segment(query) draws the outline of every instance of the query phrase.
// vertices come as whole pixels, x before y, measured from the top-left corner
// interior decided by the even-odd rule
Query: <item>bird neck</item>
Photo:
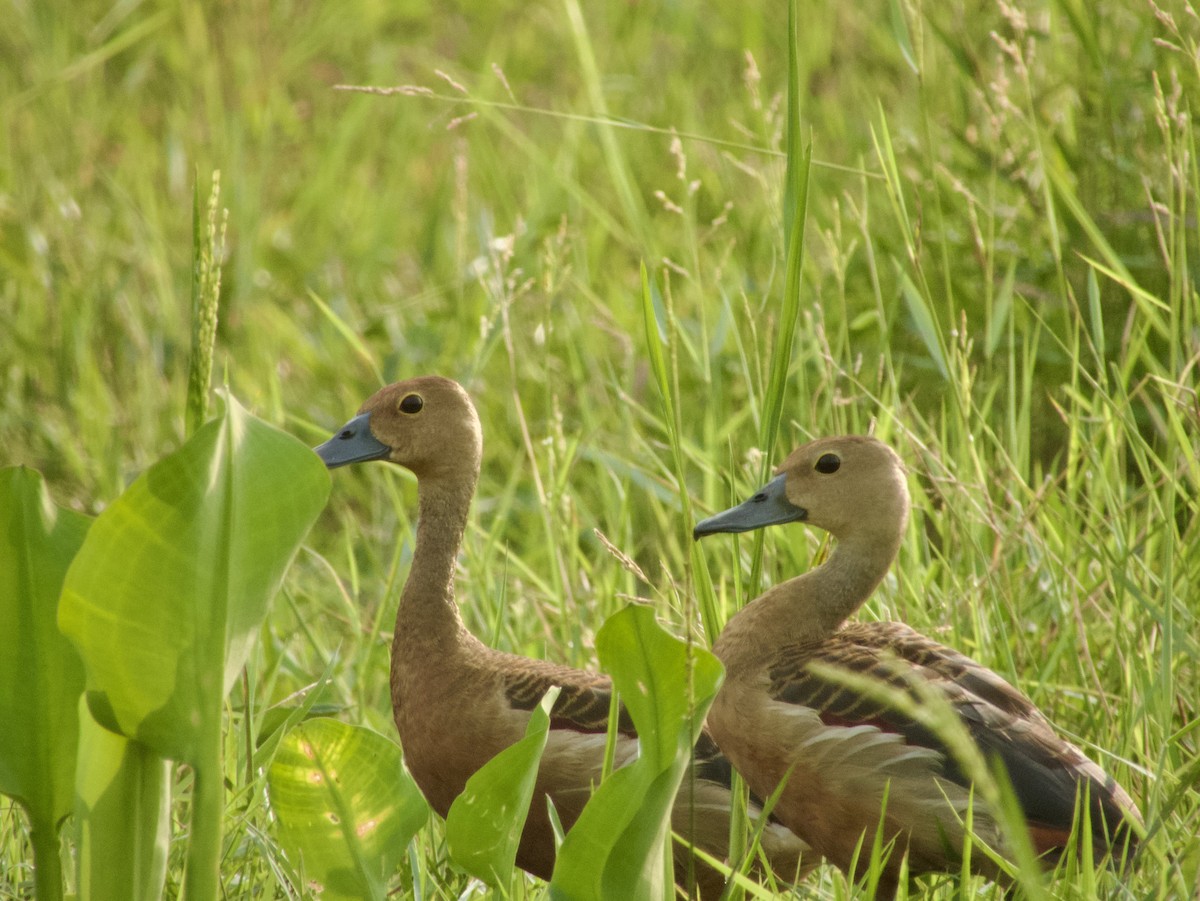
[[[781,584],[787,590],[782,602],[792,609],[797,620],[812,622],[811,628],[822,636],[832,634],[869,598],[885,576],[898,551],[901,537],[898,532],[892,540],[885,542],[876,537],[844,540],[838,542],[825,563],[810,572]]]
[[[429,665],[425,653],[449,651],[470,639],[455,602],[454,583],[455,571],[477,478],[477,471],[468,478],[461,475],[457,478],[434,477],[418,480],[419,511],[414,552],[408,578],[401,595],[393,643],[393,666],[410,661],[420,665]]]
[[[894,535],[858,535],[838,542],[827,561],[815,569],[774,586],[749,604],[732,618],[714,646],[714,652],[728,665],[732,656],[744,656],[747,661],[763,661],[773,649],[792,644],[820,640],[832,634],[863,604],[883,579],[899,548],[901,533],[898,529]]]

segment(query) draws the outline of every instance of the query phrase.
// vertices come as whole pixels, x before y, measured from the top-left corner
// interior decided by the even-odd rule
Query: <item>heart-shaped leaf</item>
[[[86,664],[89,707],[101,725],[145,743],[170,759],[195,762],[201,735],[218,728],[223,699],[243,665],[266,609],[298,544],[326,502],[331,480],[318,457],[296,439],[251,416],[230,396],[224,416],[205,425],[178,450],[148,469],[97,519],[67,576],[59,611],[59,626],[77,647]]]
[[[184,895],[191,901],[215,901],[220,892],[220,862],[224,790],[221,758],[223,701],[243,664],[289,561],[327,498],[330,482],[326,468],[307,446],[247,413],[231,396],[222,417],[200,428],[183,446],[148,469],[96,520],[66,576],[59,608],[59,626],[77,647],[86,667],[88,710],[100,725],[133,739],[161,757],[188,762],[193,768],[192,807]]]
[[[400,747],[374,731],[328,718],[314,718],[303,723],[284,736],[267,775],[271,807],[277,819],[280,840],[307,884],[324,899],[385,899],[389,879],[402,861],[406,846],[428,818],[428,805],[403,767]]]

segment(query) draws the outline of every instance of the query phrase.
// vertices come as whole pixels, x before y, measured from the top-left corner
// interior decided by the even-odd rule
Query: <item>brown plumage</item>
[[[517,855],[518,866],[547,880],[552,873],[555,852],[545,795],[550,796],[565,827],[571,827],[600,777],[611,697],[611,682],[601,675],[492,650],[467,631],[460,617],[454,594],[454,570],[480,468],[482,445],[480,424],[471,401],[458,383],[439,377],[422,377],[387,386],[365,402],[356,417],[316,451],[330,468],[367,460],[384,459],[410,469],[418,479],[419,512],[415,550],[397,614],[391,657],[391,694],[395,720],[408,768],[432,807],[443,817],[474,771],[523,736],[532,709],[551,686],[560,687],[529,815]],[[730,768],[706,732],[702,734],[674,811],[674,829],[720,860],[729,848]],[[776,822],[765,829],[762,844],[776,874],[785,880],[798,877],[805,845]],[[700,865],[676,848],[676,880],[686,889],[690,870],[702,897],[717,898],[724,884],[716,871]],[[615,755],[618,767],[636,756],[636,735],[628,715],[622,709]]]
[[[901,462],[889,447],[870,437],[843,437],[814,441],[792,452],[769,484],[745,503],[697,524],[694,535],[743,531],[796,520],[827,530],[838,541],[826,563],[770,589],[733,617],[713,647],[726,668],[726,680],[707,718],[712,735],[756,794],[769,796],[787,779],[774,813],[819,853],[849,873],[857,847],[861,870],[884,811],[884,841],[897,840],[897,849],[888,860],[878,893],[887,896],[895,892],[902,855],[907,854],[910,874],[960,869],[970,782],[936,733],[877,694],[857,692],[831,670],[883,682],[921,705],[931,691],[945,701],[986,758],[1002,761],[1023,811],[1035,849],[1053,863],[1072,831],[1077,794],[1087,792],[1095,849],[1119,857],[1135,844],[1129,822],[1140,824],[1138,809],[1122,788],[1074,745],[1061,738],[1032,702],[993,671],[897,622],[845,623],[877,586],[897,554],[911,505]],[[1005,851],[1001,830],[979,797],[974,798],[973,832],[993,847]],[[979,852],[971,861],[977,871],[998,878],[996,866]]]

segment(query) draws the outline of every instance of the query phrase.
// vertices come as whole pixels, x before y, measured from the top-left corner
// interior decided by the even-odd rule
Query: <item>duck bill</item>
[[[375,438],[370,429],[370,413],[363,413],[348,421],[334,436],[314,449],[317,454],[329,469],[360,462],[383,459],[389,455],[390,448]]]
[[[698,540],[706,535],[717,533],[741,533],[773,525],[805,520],[808,511],[791,503],[786,496],[786,475],[779,475],[768,483],[752,497],[741,504],[703,520],[696,525],[693,532],[694,539]]]

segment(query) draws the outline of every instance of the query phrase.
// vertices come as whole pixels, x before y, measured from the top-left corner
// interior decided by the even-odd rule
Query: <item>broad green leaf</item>
[[[62,894],[57,828],[71,809],[78,733],[76,706],[84,685],[83,667],[75,650],[59,633],[55,621],[56,604],[69,564],[83,542],[91,521],[88,517],[55,507],[39,474],[22,466],[0,469],[0,723],[0,792],[16,797],[29,816],[34,846],[39,898],[45,900]]]
[[[203,426],[178,450],[148,469],[98,518],[68,572],[59,606],[59,626],[78,648],[86,667],[88,707],[99,725],[142,743],[162,757],[189,762],[193,770],[191,818],[183,894],[187,901],[215,901],[220,891],[221,828],[225,802],[221,758],[223,701],[243,664],[287,565],[327,497],[330,481],[321,460],[300,442],[248,414],[231,396],[222,417]]]
[[[715,696],[724,673],[718,660],[705,650],[672,637],[658,625],[650,608],[632,603],[608,619],[597,635],[596,646],[602,668],[609,673],[636,726],[639,738],[639,757],[615,773],[598,788],[561,846],[550,888],[552,897],[577,901],[618,898],[652,899],[670,897],[673,888],[669,849],[672,806],[705,715]]]
[[[307,720],[284,737],[268,773],[269,802],[278,822],[278,837],[307,884],[323,899],[384,899],[388,881],[402,861],[406,846],[428,818],[428,807],[415,783],[403,768],[400,747],[374,731],[325,718]]]
[[[446,819],[446,837],[452,859],[471,874],[493,886],[506,887],[510,884],[519,842],[529,810],[541,758],[548,736],[549,712],[558,694],[558,689],[551,689],[533,712],[524,738],[500,752],[468,779],[465,789],[453,802]]]
[[[85,659],[89,707],[101,725],[145,743],[167,758],[195,763],[204,737],[219,729],[223,699],[243,665],[268,605],[301,539],[325,503],[331,482],[321,461],[299,441],[251,416],[230,396],[223,417],[206,424],[178,450],[148,469],[97,519],[67,576],[59,611],[59,625]]]
[[[170,829],[170,763],[143,745],[114,734],[95,723],[82,697],[79,702],[80,750],[76,779],[77,884],[80,901],[154,901],[161,898],[166,874]]]

